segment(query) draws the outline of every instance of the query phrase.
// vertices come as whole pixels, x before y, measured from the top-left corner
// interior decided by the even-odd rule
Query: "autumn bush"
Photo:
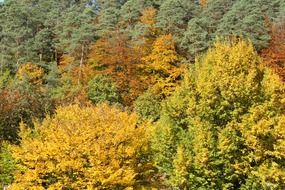
[[[148,157],[144,155],[147,151],[147,145],[146,128],[143,126],[137,126],[137,116],[134,114],[129,114],[113,107],[104,104],[96,107],[91,107],[81,108],[77,105],[58,108],[55,115],[51,117],[48,116],[42,123],[35,123],[35,129],[28,129],[24,123],[21,124],[21,142],[20,146],[14,146],[12,150],[13,156],[17,162],[17,170],[15,174],[15,180],[10,189],[79,189],[120,189],[130,187],[134,187],[144,180],[144,167]]]

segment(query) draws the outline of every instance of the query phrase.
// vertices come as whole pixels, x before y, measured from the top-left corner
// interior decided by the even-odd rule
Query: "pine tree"
[[[228,12],[236,1],[237,0],[213,0],[208,2],[206,7],[202,10],[201,14],[198,15],[200,25],[205,27],[206,28],[208,33],[210,34],[212,39],[213,39],[216,37],[214,33],[216,32],[218,24],[219,24],[221,19],[222,19],[224,14]]]
[[[120,9],[123,4],[123,3],[117,0],[110,0],[112,1],[104,0],[100,0],[98,1],[100,12],[99,10],[98,21],[97,26],[96,35],[100,37],[105,37],[113,31],[115,30],[117,25],[119,21],[120,13]]]
[[[123,22],[128,27],[132,27],[135,23],[139,21],[142,14],[142,11],[148,7],[152,7],[153,5],[153,4],[152,0],[129,0],[121,7],[120,12],[121,13],[120,22]]]
[[[86,58],[88,51],[89,44],[95,39],[95,32],[94,17],[95,13],[92,7],[86,7],[85,3],[75,6],[71,7],[66,14],[64,19],[61,24],[60,28],[56,31],[59,37],[58,49],[59,47],[61,51],[74,57],[76,61],[78,60],[79,69],[78,76],[78,82],[80,85],[83,75],[83,68],[87,58]]]
[[[169,33],[175,36],[179,36],[186,30],[189,19],[190,20],[196,16],[198,9],[198,5],[194,2],[196,1],[188,0],[167,0],[162,3],[158,12],[157,19],[157,25],[164,33],[169,34]]]
[[[16,70],[17,67],[22,63],[28,61],[31,56],[32,52],[28,51],[30,43],[32,42],[32,38],[36,28],[36,24],[33,19],[33,12],[29,11],[28,4],[21,2],[10,0],[12,1],[5,2],[2,8],[0,13],[1,31],[1,44],[0,59],[2,67]]]
[[[266,26],[264,13],[257,2],[253,2],[249,3],[243,0],[244,1],[238,1],[227,14],[225,14],[218,27],[216,34],[218,36],[222,35],[223,36],[238,36],[250,39],[257,49],[260,50],[263,48],[267,47],[270,38],[268,29]]]
[[[198,19],[193,19],[188,23],[188,27],[183,36],[179,45],[180,47],[184,52],[184,53],[189,60],[194,61],[195,57],[196,57],[207,49],[209,46],[210,37],[206,29],[204,29],[203,25],[202,27]]]

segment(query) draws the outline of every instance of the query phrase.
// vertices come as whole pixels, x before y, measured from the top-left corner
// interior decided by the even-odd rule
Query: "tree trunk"
[[[79,68],[80,66],[79,70],[78,83],[80,86],[82,78],[82,74],[84,59],[84,46],[82,43],[81,48],[81,56],[80,63]]]

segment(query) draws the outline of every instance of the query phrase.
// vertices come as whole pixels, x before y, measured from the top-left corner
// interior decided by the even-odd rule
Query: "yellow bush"
[[[34,130],[28,129],[22,122],[20,135],[22,139],[20,146],[13,147],[13,155],[16,159],[18,163],[18,170],[15,174],[15,181],[11,189],[100,189],[122,187],[126,188],[136,185],[136,177],[138,179],[144,164],[140,163],[140,159],[146,149],[147,141],[145,137],[145,130],[144,126],[137,127],[137,116],[134,114],[129,114],[118,109],[104,104],[97,107],[91,107],[81,108],[76,105],[58,108],[54,117],[47,117],[41,124],[36,122]]]

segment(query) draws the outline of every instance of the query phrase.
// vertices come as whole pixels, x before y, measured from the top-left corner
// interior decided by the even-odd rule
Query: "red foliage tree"
[[[271,40],[269,45],[268,48],[263,50],[261,54],[265,65],[270,67],[280,76],[283,81],[285,81],[285,19],[284,19],[280,22],[272,25],[271,34]]]

